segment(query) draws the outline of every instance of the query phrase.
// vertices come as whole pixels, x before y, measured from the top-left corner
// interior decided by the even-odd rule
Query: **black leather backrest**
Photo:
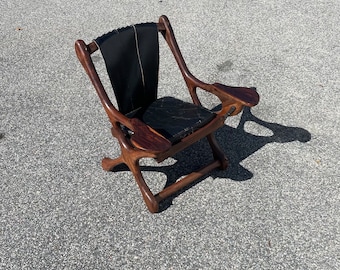
[[[109,77],[116,96],[118,106],[120,111],[124,114],[128,113],[137,109],[145,107],[152,103],[157,97],[158,76],[159,64],[159,54],[158,31],[156,23],[144,23],[114,30],[94,40],[99,47],[105,62]]]

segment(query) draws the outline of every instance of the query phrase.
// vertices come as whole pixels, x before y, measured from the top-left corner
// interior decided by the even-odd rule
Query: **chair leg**
[[[125,162],[122,156],[119,157],[114,159],[108,158],[107,157],[103,158],[102,163],[102,167],[105,171],[109,171],[113,170],[113,168],[120,164],[126,163]]]
[[[159,211],[159,202],[163,200],[194,181],[204,175],[218,166],[221,169],[226,169],[228,165],[228,160],[221,149],[216,140],[214,134],[209,134],[207,137],[209,144],[212,150],[215,161],[202,169],[189,175],[155,195],[151,192],[145,181],[140,169],[139,160],[145,157],[154,157],[153,154],[148,154],[142,151],[137,151],[128,145],[120,143],[121,149],[121,156],[115,159],[105,158],[102,161],[102,166],[104,170],[109,171],[113,169],[116,166],[123,163],[127,165],[132,173],[141,192],[144,201],[148,209],[151,213],[155,213]]]
[[[120,157],[115,159],[105,158],[102,161],[102,166],[104,170],[109,171],[110,171],[116,166],[123,163],[127,165],[133,174],[137,184],[142,194],[144,200],[147,206],[147,207],[151,213],[156,213],[159,209],[159,205],[157,201],[152,193],[148,187],[142,175],[139,164],[139,160],[134,161],[130,159],[129,160],[125,160],[121,155]]]
[[[152,158],[156,157],[153,154],[142,151],[136,150],[132,147],[125,141],[121,142],[120,140],[120,145],[121,153],[120,157],[114,159],[108,158],[104,158],[102,161],[102,165],[103,169],[107,171],[111,171],[114,167],[120,164],[126,164],[130,170],[133,174],[137,184],[142,194],[144,200],[148,209],[152,213],[158,212],[159,208],[159,204],[150,190],[145,181],[141,172],[139,164],[139,159],[147,157]]]
[[[224,153],[220,147],[213,133],[212,133],[208,135],[207,134],[207,138],[210,146],[212,150],[213,154],[215,160],[219,160],[221,165],[220,168],[221,170],[225,170],[228,166],[228,160]]]
[[[159,208],[159,204],[155,197],[150,190],[145,181],[143,176],[142,175],[139,164],[139,159],[128,165],[135,178],[137,184],[142,194],[144,201],[145,202],[148,209],[151,213],[155,213],[158,212]]]

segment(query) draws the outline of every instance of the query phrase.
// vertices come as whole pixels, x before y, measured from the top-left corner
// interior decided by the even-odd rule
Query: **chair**
[[[219,83],[209,84],[202,82],[191,74],[186,65],[177,43],[171,26],[167,17],[163,15],[159,19],[159,23],[146,23],[134,25],[118,29],[104,35],[87,44],[82,40],[76,40],[75,47],[77,56],[94,86],[112,125],[111,131],[113,136],[118,139],[121,150],[121,155],[115,159],[107,158],[102,159],[103,170],[110,171],[120,164],[126,164],[133,174],[147,207],[151,213],[159,212],[159,203],[208,173],[216,168],[227,169],[228,161],[218,144],[214,136],[214,131],[223,126],[227,117],[238,114],[244,106],[252,107],[258,103],[259,99],[257,92],[250,88],[225,86]],[[164,189],[157,194],[153,194],[143,178],[139,164],[139,160],[143,158],[154,158],[157,162],[161,162],[196,142],[206,136],[211,148],[213,156],[213,160],[202,168],[187,175]],[[159,31],[163,35],[175,58],[187,86],[192,99],[192,103],[182,101],[174,97],[167,97],[157,98],[158,73],[159,65],[159,45],[158,35]],[[99,49],[101,51],[115,95],[118,109],[112,104],[95,68],[90,54]],[[202,89],[216,95],[221,102],[218,112],[203,108],[196,92],[197,89]]]

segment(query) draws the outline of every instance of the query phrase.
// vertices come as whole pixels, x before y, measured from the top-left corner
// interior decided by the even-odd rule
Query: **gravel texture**
[[[340,93],[339,85],[340,49],[339,44],[340,2],[336,0],[321,1],[263,0],[217,1],[205,0],[99,1],[33,0],[29,1],[5,0],[0,3],[1,17],[0,92],[0,269],[340,269],[340,186],[339,145]],[[109,174],[100,168],[101,157],[119,155],[118,143],[111,137],[109,123],[94,90],[76,57],[73,46],[76,39],[83,39],[87,42],[110,30],[135,23],[157,20],[164,13],[170,19],[183,54],[192,73],[208,83],[220,82],[230,85],[256,87],[261,97],[260,103],[251,110],[245,110],[243,114],[227,120],[227,124],[217,132],[217,138],[232,162],[228,171],[215,171],[168,202],[161,213],[152,215],[147,211],[131,173],[125,170]],[[145,176],[154,190],[161,190],[167,179],[173,180],[211,159],[207,142],[203,141],[161,164],[145,159],[142,164]],[[166,45],[161,41],[160,96],[171,95],[189,101],[189,95]],[[215,106],[215,100],[202,93],[206,106]],[[96,54],[95,59],[100,71],[104,71],[100,56]]]

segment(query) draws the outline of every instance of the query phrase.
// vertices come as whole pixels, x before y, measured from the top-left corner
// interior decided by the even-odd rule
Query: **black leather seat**
[[[141,108],[126,115],[131,118],[136,117],[161,134],[172,143],[175,143],[179,141],[183,138],[197,130],[212,120],[217,115],[205,108],[171,97],[163,97],[155,101],[145,109]]]

